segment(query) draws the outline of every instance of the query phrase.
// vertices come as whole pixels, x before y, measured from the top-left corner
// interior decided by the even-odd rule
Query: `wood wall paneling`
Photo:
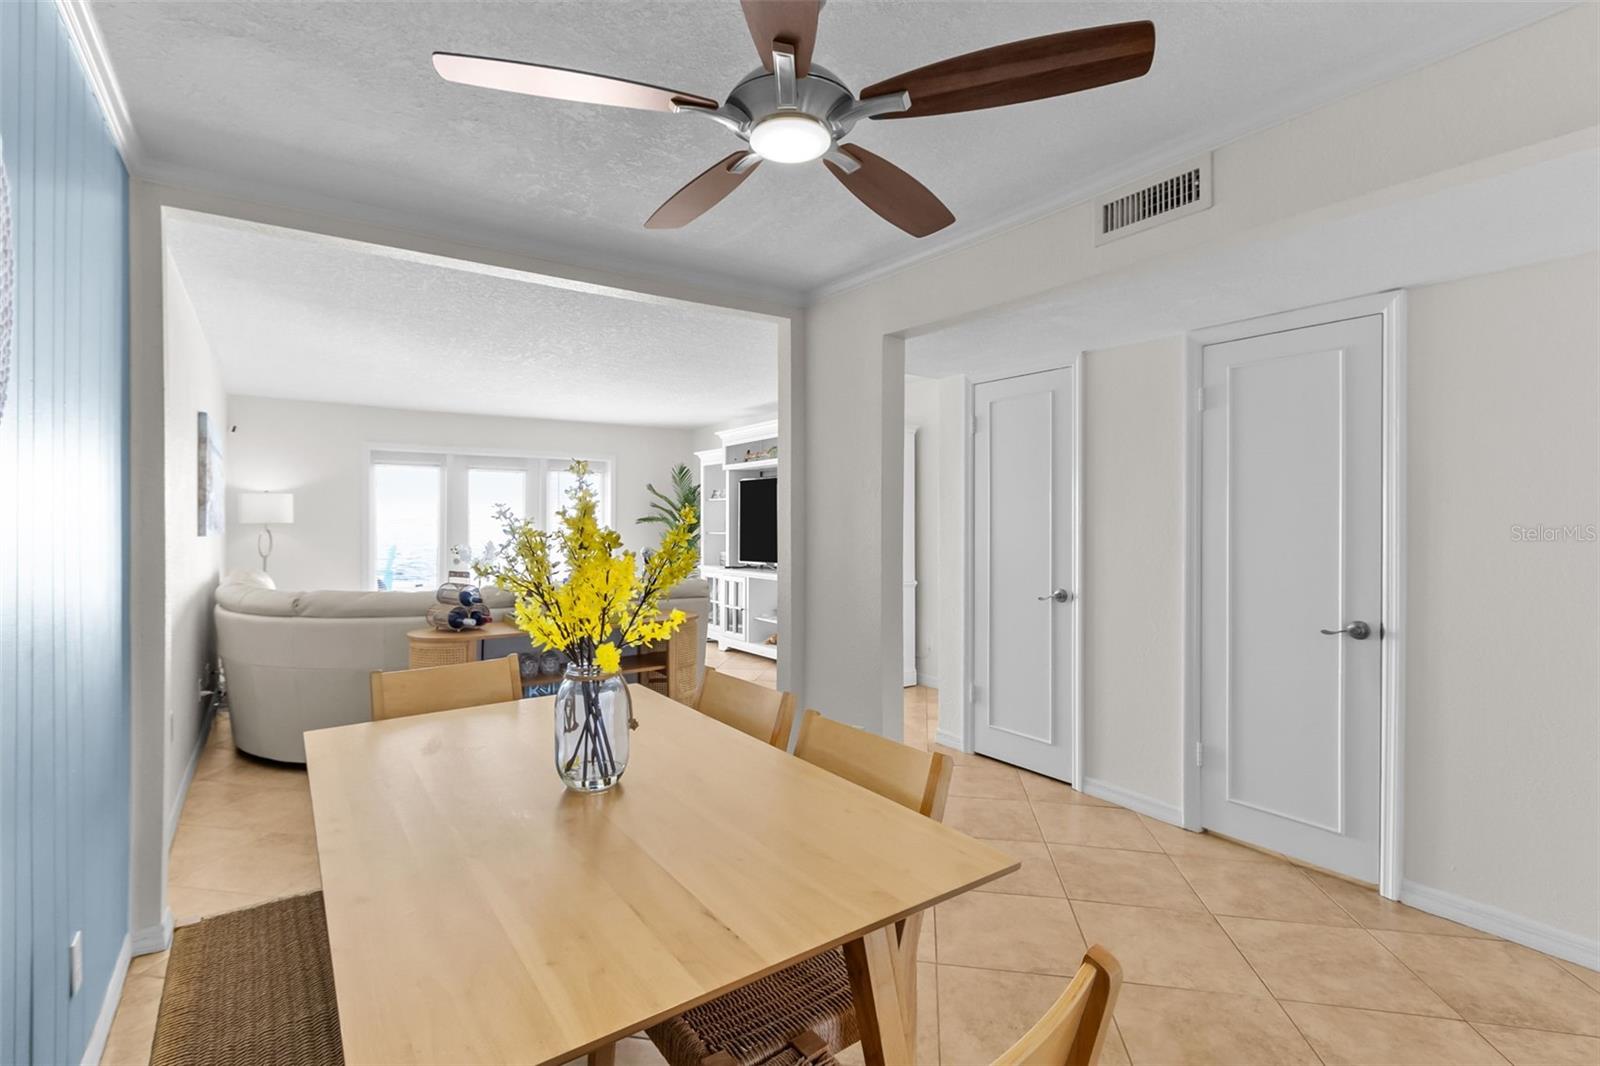
[[[0,4],[0,134],[11,191],[15,257],[14,345],[10,392],[0,418],[0,1061],[77,1062],[86,1048],[128,931],[127,471],[127,179],[125,169],[53,4]],[[69,995],[68,942],[78,929],[84,934],[84,982],[77,995]]]

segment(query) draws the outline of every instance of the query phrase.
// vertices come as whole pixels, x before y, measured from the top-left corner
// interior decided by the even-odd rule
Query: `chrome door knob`
[[[1355,640],[1367,640],[1372,632],[1368,623],[1357,620],[1337,629],[1321,629],[1320,633],[1324,635],[1347,635]]]
[[[1040,601],[1053,601],[1057,603],[1065,603],[1070,602],[1074,599],[1074,594],[1063,588],[1057,588],[1048,595],[1036,597]]]

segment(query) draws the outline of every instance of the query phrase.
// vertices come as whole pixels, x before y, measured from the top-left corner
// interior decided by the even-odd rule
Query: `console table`
[[[665,680],[665,693],[672,699],[687,703],[693,699],[698,684],[696,651],[697,616],[689,612],[683,625],[662,645],[651,646],[623,659],[620,673],[644,682]],[[462,663],[481,659],[484,641],[525,636],[524,631],[509,623],[496,621],[473,629],[454,631],[425,627],[407,632],[409,667],[413,669]],[[525,679],[530,686],[560,682],[562,674],[540,674]]]

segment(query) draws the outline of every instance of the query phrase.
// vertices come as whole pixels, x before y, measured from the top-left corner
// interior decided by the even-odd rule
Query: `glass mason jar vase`
[[[556,696],[554,717],[556,770],[567,788],[584,793],[607,790],[617,783],[626,768],[629,754],[630,730],[633,719],[629,691],[621,675],[573,664],[568,666]]]

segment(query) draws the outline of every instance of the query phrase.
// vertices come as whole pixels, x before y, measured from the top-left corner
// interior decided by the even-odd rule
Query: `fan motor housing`
[[[746,76],[728,96],[724,110],[737,109],[743,116],[741,136],[762,119],[784,112],[805,114],[823,124],[837,141],[848,133],[856,122],[844,115],[855,101],[852,93],[834,74],[813,63],[808,76],[795,79],[794,106],[780,106],[777,76],[759,67]]]

